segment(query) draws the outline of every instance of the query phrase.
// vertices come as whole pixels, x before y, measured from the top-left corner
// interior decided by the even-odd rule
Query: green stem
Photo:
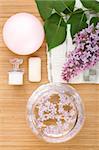
[[[87,10],[83,10],[75,12],[75,11],[72,12],[67,15],[69,15],[78,14],[82,12],[87,12],[87,11],[91,12],[95,14],[99,14],[98,13],[93,11],[89,9]]]

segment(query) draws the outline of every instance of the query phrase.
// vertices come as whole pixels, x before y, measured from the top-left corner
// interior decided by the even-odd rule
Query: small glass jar
[[[80,97],[76,90],[70,86],[66,84],[60,83],[51,83],[40,86],[36,91],[34,91],[32,95],[29,99],[27,106],[27,116],[29,125],[33,132],[34,133],[39,137],[46,141],[46,142],[57,143],[63,142],[67,141],[73,137],[78,133],[82,126],[84,122],[84,108]]]
[[[10,62],[13,66],[12,70],[8,72],[8,84],[11,85],[23,85],[23,77],[24,73],[23,69],[20,68],[20,66],[23,62],[23,59],[19,58],[14,58],[9,60]]]

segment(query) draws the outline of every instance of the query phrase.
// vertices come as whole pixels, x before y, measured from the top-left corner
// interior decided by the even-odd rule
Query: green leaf
[[[53,9],[52,5],[53,1],[47,0],[49,1],[45,0],[36,0],[36,3],[39,10],[40,14],[43,19],[46,19],[51,16]]]
[[[69,14],[69,13],[73,12],[75,4],[75,0],[66,0],[66,9],[64,11],[65,14]]]
[[[75,2],[75,0],[54,0],[56,1],[53,0],[53,5],[55,10],[59,12],[67,11],[72,12],[74,8]]]
[[[48,45],[48,49],[49,51],[53,48],[61,44],[65,41],[66,37],[66,24],[63,19],[63,18],[58,15],[58,14],[54,14],[49,18],[45,21],[44,29],[45,27],[46,40]]]
[[[71,24],[71,35],[73,39],[74,35],[84,28],[88,27],[87,26],[87,22],[86,24],[87,18],[83,10],[81,9],[76,10],[73,14],[72,14],[67,22],[69,24]]]
[[[45,20],[50,17],[53,13],[53,9],[54,10],[56,11],[54,12],[61,13],[65,10],[65,11],[69,11],[69,12],[73,11],[75,2],[75,0],[36,0],[36,3],[40,13],[43,19]]]
[[[93,23],[95,27],[99,21],[99,17],[92,17],[90,21],[90,25],[91,24]]]
[[[80,0],[85,8],[90,9],[96,12],[99,12],[99,2],[95,0]]]

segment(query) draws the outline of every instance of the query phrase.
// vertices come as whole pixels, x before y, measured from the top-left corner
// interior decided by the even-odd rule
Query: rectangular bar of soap
[[[29,64],[28,68],[29,66],[28,75],[29,81],[34,82],[40,82],[41,78],[41,58],[37,57],[33,57],[29,58]]]

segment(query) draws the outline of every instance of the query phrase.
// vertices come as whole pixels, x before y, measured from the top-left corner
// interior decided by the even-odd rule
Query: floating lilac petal
[[[51,97],[48,96],[47,98],[46,96],[46,102],[44,97],[43,100],[43,101],[41,100],[36,106],[36,108],[38,111],[36,115],[35,114],[36,124],[37,128],[43,131],[45,135],[46,134],[56,134],[54,135],[60,134],[64,134],[62,133],[66,131],[65,130],[69,132],[70,129],[71,131],[71,122],[73,127],[75,123],[77,118],[77,111],[75,105],[72,101],[73,100],[72,97],[64,94],[59,94],[59,100],[57,104],[51,102],[50,99]],[[48,100],[48,97],[50,98]],[[42,104],[41,102],[42,101]]]

